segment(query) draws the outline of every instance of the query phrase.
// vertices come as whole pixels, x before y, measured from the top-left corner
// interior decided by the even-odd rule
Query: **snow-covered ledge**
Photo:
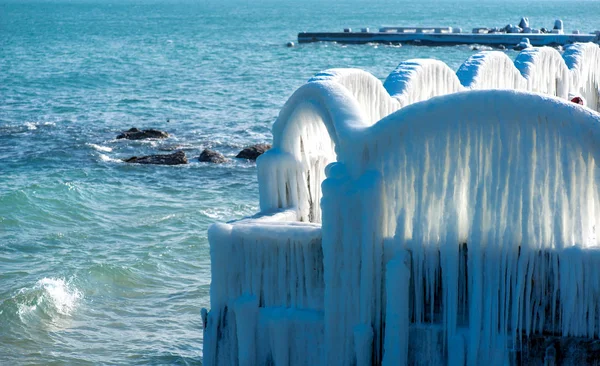
[[[382,86],[364,73],[336,71],[322,74],[299,89],[286,104],[273,128],[274,148],[258,160],[262,215],[236,222],[211,226],[209,233],[212,266],[211,311],[202,315],[205,321],[204,363],[208,365],[267,364],[283,365],[414,364],[450,363],[471,365],[496,360],[501,363],[515,363],[521,359],[579,362],[590,354],[556,350],[555,338],[583,337],[568,347],[596,339],[600,333],[600,250],[600,240],[595,231],[600,222],[600,173],[596,166],[600,158],[600,114],[556,97],[505,90],[491,90],[458,92],[405,106],[378,121],[373,119],[395,105],[387,99],[379,110],[373,106],[382,95]],[[358,91],[361,82],[377,97]],[[528,342],[542,338],[535,348]]]
[[[323,316],[324,283],[323,278],[323,260],[320,225],[297,221],[296,210],[286,210],[262,214],[230,223],[212,225],[209,230],[212,281],[210,295],[211,313],[203,312],[204,330],[204,365],[238,364],[245,365],[266,364],[271,357],[278,361],[291,357],[305,364],[314,359],[319,359],[320,355],[305,352],[311,351],[322,342]],[[305,329],[306,337],[284,338],[285,333],[295,333]],[[283,351],[281,342],[295,344],[289,351]]]

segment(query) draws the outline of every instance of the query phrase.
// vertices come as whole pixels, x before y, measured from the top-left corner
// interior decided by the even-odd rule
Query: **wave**
[[[16,295],[4,302],[1,306],[1,313],[6,313],[14,312],[22,323],[26,323],[38,319],[46,319],[53,320],[60,317],[67,317],[72,314],[83,297],[83,293],[70,282],[62,278],[49,278],[45,277],[40,280],[32,287],[26,287],[19,290]]]

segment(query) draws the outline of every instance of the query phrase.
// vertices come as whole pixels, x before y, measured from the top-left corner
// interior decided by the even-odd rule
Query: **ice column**
[[[343,164],[335,163],[328,166],[328,177],[323,183],[324,197],[322,201],[323,217],[323,249],[325,273],[325,362],[330,365],[342,365],[353,364],[359,359],[364,361],[367,356],[363,351],[356,355],[356,349],[363,349],[369,332],[365,329],[372,327],[373,341],[372,360],[376,363],[381,362],[382,325],[383,247],[381,203],[382,186],[379,172],[368,171],[356,181],[350,178]],[[355,333],[355,327],[360,324],[359,332]],[[362,339],[354,339],[356,334]]]
[[[239,366],[251,366],[255,365],[257,361],[256,356],[256,348],[257,346],[255,342],[257,336],[256,332],[258,316],[258,301],[256,296],[248,295],[239,298],[234,304],[234,310],[236,315],[237,329],[238,353]]]
[[[401,250],[387,265],[386,278],[386,290],[387,296],[386,313],[385,336],[383,360],[383,366],[407,365],[408,359],[409,325],[410,321],[409,304],[409,300],[410,278],[411,274],[410,267],[410,253]]]

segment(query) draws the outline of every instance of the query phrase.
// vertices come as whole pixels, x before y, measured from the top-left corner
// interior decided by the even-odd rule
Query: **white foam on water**
[[[57,124],[53,122],[25,122],[24,125],[29,130],[38,130],[36,129],[40,126],[54,126]]]
[[[52,314],[58,314],[64,316],[70,316],[76,308],[79,302],[83,297],[83,293],[69,282],[62,278],[43,278],[36,283],[32,288],[23,288],[19,290],[18,295],[17,314],[22,322],[27,323],[29,319],[33,318],[38,308],[45,312]]]
[[[43,289],[42,299],[48,301],[54,308],[57,312],[63,315],[70,315],[76,307],[78,303],[83,297],[83,293],[63,279],[47,278],[43,278],[36,283],[36,287]]]
[[[31,122],[27,122],[24,124],[28,129],[29,130],[36,130],[37,128],[37,127],[36,123]]]
[[[90,143],[86,143],[86,145],[98,151],[105,152],[112,152],[113,150],[112,148],[100,145]]]
[[[108,156],[104,154],[100,154],[99,156],[101,160],[105,162],[109,162],[122,163],[123,161],[119,159],[115,159]]]

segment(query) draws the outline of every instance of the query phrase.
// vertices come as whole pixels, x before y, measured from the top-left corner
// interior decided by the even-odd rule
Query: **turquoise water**
[[[458,26],[467,29],[476,26],[504,26],[528,15],[533,27],[551,27],[555,18],[563,18],[567,29],[600,30],[600,2],[592,1],[371,1],[214,1],[10,1],[0,0],[0,364],[200,364],[202,359],[201,308],[209,305],[210,263],[206,229],[210,223],[242,217],[258,210],[258,192],[255,163],[233,160],[223,166],[198,163],[196,157],[207,146],[232,157],[246,144],[271,141],[270,127],[288,96],[314,74],[329,67],[360,67],[383,79],[400,61],[417,57],[436,57],[456,68],[473,52],[469,46],[427,48],[366,45],[310,44],[287,49],[286,42],[295,40],[297,31],[322,31],[396,24]],[[119,159],[147,153],[166,152],[178,148],[185,149],[191,164],[171,167],[126,165]],[[173,136],[160,141],[115,141],[118,132],[133,127],[165,129]]]

